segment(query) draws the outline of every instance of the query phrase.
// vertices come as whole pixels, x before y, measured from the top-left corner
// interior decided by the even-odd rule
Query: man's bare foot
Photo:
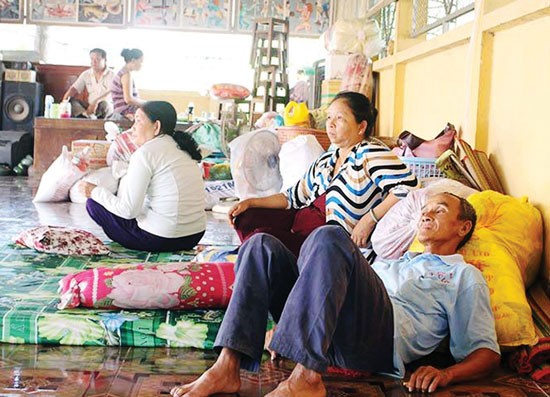
[[[235,393],[239,391],[241,386],[240,373],[240,354],[227,348],[224,348],[214,365],[200,376],[197,380],[185,385],[173,387],[169,394],[174,397],[206,397],[218,393]]]
[[[321,374],[312,370],[308,369],[298,363],[288,379],[280,383],[277,388],[267,395],[266,397],[326,397],[326,390],[322,380]]]

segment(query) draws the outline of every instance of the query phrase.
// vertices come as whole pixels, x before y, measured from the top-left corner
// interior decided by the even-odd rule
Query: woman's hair
[[[152,122],[160,121],[160,134],[166,134],[171,136],[176,142],[181,150],[187,152],[195,161],[200,161],[202,157],[199,151],[197,143],[190,134],[175,130],[177,119],[177,114],[175,109],[169,102],[163,101],[149,101],[139,107]]]
[[[367,121],[367,127],[365,133],[365,138],[368,138],[372,133],[378,112],[367,97],[361,93],[349,91],[342,91],[335,96],[331,102],[332,103],[340,99],[345,101],[354,116],[357,123],[361,123],[363,121]]]
[[[121,53],[121,55],[124,59],[125,63],[127,63],[133,60],[142,58],[144,53],[140,50],[135,48],[133,49],[123,49]]]

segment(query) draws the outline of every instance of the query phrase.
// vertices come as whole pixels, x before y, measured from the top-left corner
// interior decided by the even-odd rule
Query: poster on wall
[[[73,0],[30,0],[30,18],[32,22],[63,23],[77,23],[77,3]]]
[[[147,27],[153,27],[178,28],[181,24],[181,15],[180,0],[133,0],[133,12],[132,23],[134,26]]]
[[[182,27],[191,30],[207,30],[228,31],[231,26],[231,0],[182,0]]]
[[[0,0],[0,22],[22,22],[23,18],[22,6],[23,0]]]
[[[249,31],[253,30],[255,19],[264,17],[285,18],[289,19],[290,34],[298,36],[318,36],[326,30],[330,24],[331,6],[331,0],[264,0],[260,1],[254,0],[237,0],[237,7],[235,29],[239,31]]]
[[[78,22],[81,23],[98,25],[124,25],[125,17],[125,4],[124,0],[78,0]]]

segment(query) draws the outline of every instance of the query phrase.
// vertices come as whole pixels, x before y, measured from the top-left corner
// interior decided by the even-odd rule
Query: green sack
[[[221,132],[221,128],[219,124],[211,122],[203,122],[192,132],[192,136],[198,145],[202,145],[213,152],[223,152],[223,146]]]

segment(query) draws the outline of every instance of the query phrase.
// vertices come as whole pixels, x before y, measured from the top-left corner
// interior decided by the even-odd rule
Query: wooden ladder
[[[281,111],[289,100],[289,91],[287,67],[288,63],[288,46],[289,24],[288,19],[266,18],[260,18],[255,20],[253,32],[253,43],[250,58],[250,63],[254,70],[254,82],[250,110],[250,120],[252,125],[262,113],[269,111]]]

